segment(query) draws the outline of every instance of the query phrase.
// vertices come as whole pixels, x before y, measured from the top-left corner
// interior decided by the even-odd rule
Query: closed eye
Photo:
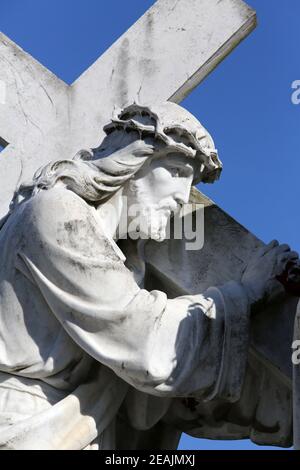
[[[190,177],[193,173],[193,168],[189,165],[180,165],[176,166],[170,166],[168,167],[168,171],[171,173],[172,177],[182,178],[186,178]]]

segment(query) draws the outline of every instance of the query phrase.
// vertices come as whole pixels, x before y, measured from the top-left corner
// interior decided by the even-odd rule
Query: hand
[[[300,297],[300,263],[299,259],[288,262],[283,273],[279,276],[277,278],[285,288],[286,292],[293,296]]]
[[[289,245],[281,245],[276,241],[272,241],[271,243],[265,246],[258,251],[249,263],[242,277],[242,282],[248,293],[252,306],[256,306],[261,303],[276,300],[285,295],[285,287],[278,281],[277,277],[281,275],[285,270],[287,264],[291,262],[297,262],[298,258],[298,254],[290,249]]]

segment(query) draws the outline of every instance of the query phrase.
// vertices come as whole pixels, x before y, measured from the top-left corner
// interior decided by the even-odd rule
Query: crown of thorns
[[[149,108],[151,107],[134,104],[120,110],[115,110],[111,122],[104,127],[104,131],[108,135],[117,130],[123,130],[127,132],[135,131],[143,138],[153,136],[166,144],[170,152],[180,152],[191,158],[195,158],[199,160],[200,164],[200,173],[196,179],[205,183],[212,183],[219,179],[222,169],[222,164],[218,156],[218,152],[214,147],[212,139],[206,130],[200,123],[196,130],[191,128],[188,124],[188,118],[178,117],[178,123],[171,119],[168,123],[168,116],[165,112],[163,117]]]

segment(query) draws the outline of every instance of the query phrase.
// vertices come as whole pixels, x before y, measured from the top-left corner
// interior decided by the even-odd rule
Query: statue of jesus
[[[240,281],[212,287],[196,295],[186,295],[170,300],[163,291],[146,291],[143,279],[141,240],[153,239],[159,242],[165,239],[170,216],[188,202],[191,186],[198,183],[212,183],[219,178],[222,166],[210,135],[197,119],[178,105],[169,102],[154,106],[132,105],[118,112],[105,128],[106,136],[98,148],[79,152],[74,159],[54,161],[39,170],[30,183],[20,186],[0,230],[0,447],[4,449],[69,449],[176,448],[183,427],[176,424],[174,403],[187,403],[195,398],[207,407],[220,403],[230,406],[239,401],[245,385],[251,319],[260,302],[272,302],[285,290],[276,278],[298,256],[287,246],[273,242],[256,254]],[[131,262],[121,249],[120,240],[131,243],[136,249]],[[208,426],[212,416],[205,419]]]

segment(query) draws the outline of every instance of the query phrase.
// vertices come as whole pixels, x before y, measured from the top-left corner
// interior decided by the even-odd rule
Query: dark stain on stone
[[[117,103],[119,106],[123,106],[127,104],[128,98],[129,68],[129,63],[130,59],[129,52],[130,43],[128,38],[124,38],[121,44],[117,59],[117,63],[115,69],[114,69],[116,73],[117,77],[116,86],[115,94],[116,92]]]
[[[110,80],[111,82],[112,80],[115,72],[115,68],[113,68],[111,73]]]
[[[69,233],[73,233],[76,229],[77,228],[75,224],[72,222],[65,222],[64,225],[65,230]]]
[[[155,65],[153,58],[154,56],[152,44],[153,42],[153,29],[154,23],[153,12],[149,11],[146,15],[146,19],[144,33],[143,45],[141,53],[139,58],[138,65],[139,75],[140,79],[138,83],[139,87],[137,91],[137,96],[140,97],[140,93],[143,86],[143,81],[148,77],[153,74],[153,72]]]

